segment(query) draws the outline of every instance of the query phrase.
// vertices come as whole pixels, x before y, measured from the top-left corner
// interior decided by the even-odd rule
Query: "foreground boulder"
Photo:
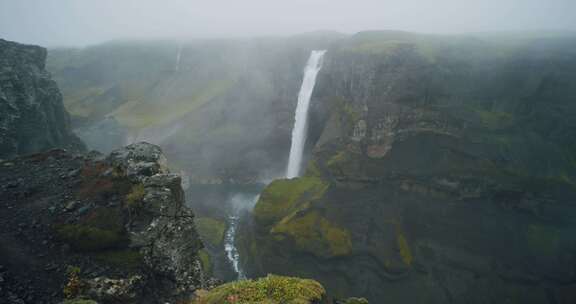
[[[327,303],[325,291],[321,284],[313,280],[301,279],[297,278],[268,275],[267,277],[256,280],[246,280],[229,283],[216,287],[208,292],[198,291],[198,297],[192,304],[244,303],[259,303],[282,304],[312,304]]]
[[[0,158],[9,158],[20,155],[43,151],[52,148],[64,148],[72,150],[84,150],[84,144],[71,132],[69,115],[63,106],[62,97],[56,84],[45,69],[47,50],[37,46],[24,45],[0,39]]]

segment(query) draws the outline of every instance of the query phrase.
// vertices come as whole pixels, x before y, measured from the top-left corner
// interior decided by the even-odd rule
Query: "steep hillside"
[[[0,39],[0,158],[7,158],[46,150],[52,148],[59,147],[74,150],[84,150],[84,145],[72,132],[70,128],[70,119],[62,103],[62,97],[57,86],[45,69],[46,49],[36,46],[24,45]]]
[[[253,276],[269,272],[317,278],[329,291],[342,295],[359,292],[375,303],[573,303],[576,299],[576,244],[574,240],[576,205],[576,123],[576,38],[572,36],[550,35],[531,37],[513,35],[433,36],[394,32],[364,32],[340,41],[328,49],[312,101],[313,111],[309,141],[315,148],[304,177],[274,181],[263,192],[254,210],[254,219],[246,225],[240,242],[243,261]]]

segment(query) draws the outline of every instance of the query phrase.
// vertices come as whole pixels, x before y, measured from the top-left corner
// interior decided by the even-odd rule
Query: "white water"
[[[180,63],[181,57],[182,47],[183,46],[179,45],[176,57],[175,72],[178,72],[180,68]]]
[[[231,212],[230,216],[228,218],[228,228],[225,234],[224,242],[224,246],[227,258],[231,264],[239,279],[245,279],[247,278],[243,269],[240,263],[238,250],[235,244],[235,240],[240,217],[245,212],[250,212],[254,207],[260,195],[236,194],[229,201]]]
[[[305,143],[306,141],[307,133],[308,111],[311,97],[315,84],[317,75],[321,68],[322,63],[322,59],[326,51],[324,50],[313,50],[311,53],[304,71],[304,76],[301,88],[298,96],[298,100],[295,115],[295,123],[292,132],[291,146],[286,175],[287,178],[293,178],[299,176]]]
[[[240,264],[239,259],[239,253],[235,245],[235,239],[236,235],[239,216],[233,215],[228,217],[228,229],[226,232],[224,240],[224,244],[226,255],[228,259],[231,264],[233,269],[238,276],[238,279],[246,279],[245,274]]]

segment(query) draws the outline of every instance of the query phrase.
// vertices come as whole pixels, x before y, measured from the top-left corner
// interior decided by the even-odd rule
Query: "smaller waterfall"
[[[224,247],[227,258],[231,264],[239,279],[247,279],[246,275],[240,263],[240,257],[239,252],[235,244],[236,237],[239,221],[243,213],[251,211],[258,200],[259,195],[237,194],[230,199],[229,203],[231,207],[231,213],[228,218],[228,228],[225,234],[224,243]]]
[[[228,219],[228,229],[226,232],[224,242],[226,255],[238,277],[239,280],[246,279],[244,272],[240,265],[239,260],[239,253],[235,245],[235,241],[237,230],[238,222],[240,217],[236,215],[231,215]]]
[[[323,57],[326,51],[324,50],[314,50],[311,53],[304,71],[304,76],[300,91],[298,96],[298,100],[295,115],[295,121],[292,133],[291,145],[286,175],[287,178],[293,178],[299,176],[304,149],[307,135],[307,125],[309,104],[315,84],[317,75],[321,68]]]
[[[180,68],[180,64],[182,48],[182,45],[179,45],[176,57],[175,72],[178,72]]]

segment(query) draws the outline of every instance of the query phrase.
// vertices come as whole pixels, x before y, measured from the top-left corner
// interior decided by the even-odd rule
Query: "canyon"
[[[58,131],[49,144],[14,150],[16,144],[2,145],[2,207],[20,213],[14,206],[35,197],[45,209],[31,209],[46,215],[51,203],[42,197],[47,191],[41,183],[64,189],[55,206],[58,221],[103,229],[89,214],[118,209],[129,241],[113,249],[123,251],[149,239],[144,232],[157,218],[130,211],[129,198],[175,217],[158,222],[175,229],[175,238],[157,235],[160,257],[138,248],[145,266],[173,278],[153,292],[161,298],[167,290],[178,290],[181,295],[207,289],[204,299],[221,299],[234,284],[273,284],[280,282],[318,292],[315,283],[279,279],[275,275],[313,279],[321,284],[322,294],[310,293],[310,298],[337,303],[366,303],[361,299],[338,300],[360,295],[373,303],[573,303],[576,299],[576,244],[572,236],[576,228],[576,145],[576,35],[561,32],[437,35],[392,31],[367,31],[350,35],[333,32],[316,32],[288,37],[243,39],[119,41],[81,48],[48,49],[46,67],[62,91],[62,107],[58,92],[46,100],[56,100],[58,122],[47,122]],[[103,195],[84,190],[99,199],[87,198],[68,207],[69,199],[88,181],[103,183],[114,176],[122,187]],[[29,181],[34,170],[56,170],[46,176],[62,176],[62,182]],[[0,101],[20,102],[10,91],[3,80]],[[163,259],[178,253],[179,242],[190,242],[189,252],[176,259]],[[47,244],[68,242],[74,258],[74,243],[62,236],[53,240],[46,237]],[[64,264],[56,264],[61,274],[51,293],[65,283]],[[37,58],[33,77],[48,77]],[[90,272],[119,276],[105,267],[107,261]],[[33,236],[36,224],[24,224],[22,232]],[[91,149],[107,153],[87,152],[72,131]],[[7,75],[14,68],[0,66],[0,75]],[[37,225],[53,226],[50,215]],[[5,227],[18,227],[19,215]],[[52,148],[69,149],[31,154]],[[15,137],[12,142],[34,142]],[[128,271],[124,278],[142,274]]]

